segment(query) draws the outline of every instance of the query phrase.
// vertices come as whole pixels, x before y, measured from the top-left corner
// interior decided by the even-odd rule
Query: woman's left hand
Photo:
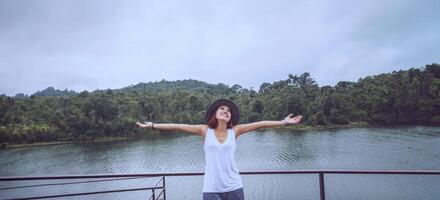
[[[296,124],[300,122],[301,121],[302,115],[298,115],[294,117],[292,117],[293,113],[292,113],[286,117],[283,121],[284,121],[285,125],[290,124]]]

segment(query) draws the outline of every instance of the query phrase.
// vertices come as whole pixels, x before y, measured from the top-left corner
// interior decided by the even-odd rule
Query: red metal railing
[[[126,177],[125,175],[119,176],[121,175],[88,175],[86,176],[50,176],[28,177],[16,177],[18,178],[10,177],[1,177],[0,181],[23,181],[52,180],[65,179],[63,180],[76,179],[87,179],[91,178],[96,179],[100,179],[102,180],[81,181],[71,182],[67,182],[44,184],[39,184],[29,185],[10,187],[0,188],[0,191],[7,190],[47,186],[55,186],[76,184],[101,182],[108,181],[114,181],[145,178],[140,176],[132,177]],[[8,200],[41,199],[66,197],[75,196],[91,195],[100,194],[110,193],[125,192],[138,191],[147,190],[151,190],[152,194],[149,199],[157,200],[161,197],[165,200],[165,177],[162,177],[157,183],[154,187],[144,187],[123,189],[111,190],[105,190],[89,192],[70,193],[64,194],[53,195],[39,196],[26,197],[14,198],[8,198]],[[157,197],[155,195],[155,190],[162,190]],[[124,178],[119,178],[103,179],[110,177],[122,177]],[[0,198],[2,200],[6,200],[1,197]],[[162,182],[161,186],[158,185]]]
[[[184,172],[182,173],[160,173],[138,174],[112,174],[90,175],[79,175],[57,176],[38,176],[24,177],[20,176],[0,177],[0,182],[5,181],[14,181],[37,180],[74,179],[106,179],[100,181],[109,181],[111,177],[115,180],[121,180],[116,178],[137,178],[158,177],[162,177],[154,187],[146,187],[117,190],[110,190],[90,192],[65,194],[46,196],[41,196],[21,198],[13,198],[14,200],[23,199],[38,199],[62,197],[108,193],[117,192],[123,192],[145,190],[151,190],[152,194],[149,199],[158,199],[161,197],[166,200],[165,177],[178,176],[200,176],[205,174],[202,172]],[[283,170],[279,171],[257,171],[239,172],[243,175],[263,175],[286,174],[317,174],[319,179],[320,197],[321,200],[325,200],[325,174],[384,174],[407,175],[440,175],[440,170]],[[156,197],[155,192],[156,190],[160,190],[160,192]],[[162,186],[158,186],[160,182]],[[5,189],[11,189],[10,187]]]

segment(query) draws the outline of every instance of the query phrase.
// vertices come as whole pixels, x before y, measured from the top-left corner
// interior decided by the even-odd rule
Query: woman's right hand
[[[153,124],[153,122],[141,123],[138,121],[137,120],[136,125],[137,125],[142,128],[151,128]]]

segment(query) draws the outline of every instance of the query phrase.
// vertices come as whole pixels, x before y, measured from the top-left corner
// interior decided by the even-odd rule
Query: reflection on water
[[[269,130],[247,134],[240,137],[238,141],[236,160],[239,171],[266,170],[343,169],[440,169],[440,127],[387,127],[357,128],[302,132],[276,132]],[[204,170],[204,157],[201,139],[196,136],[177,133],[162,133],[145,138],[127,141],[72,144],[42,147],[0,150],[0,176],[62,175],[69,174],[139,173],[160,172],[191,172]],[[437,187],[440,183],[440,177],[425,176],[365,175],[327,175],[326,180],[327,199],[436,199],[440,194]],[[318,199],[317,175],[253,175],[243,177],[245,195],[247,199]],[[94,183],[41,188],[20,188],[20,195],[69,193],[79,191],[151,186],[158,181],[151,179],[138,179],[95,184]],[[167,177],[167,198],[172,199],[201,199],[203,177]],[[88,196],[89,199],[133,199],[146,198],[149,192],[137,192]],[[17,191],[0,190],[0,198],[17,196]],[[10,183],[0,183],[1,188],[13,185],[28,185],[31,183]],[[72,199],[83,199],[80,196]]]

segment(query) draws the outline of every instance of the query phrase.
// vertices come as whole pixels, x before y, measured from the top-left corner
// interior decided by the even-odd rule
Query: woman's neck
[[[215,130],[220,131],[228,130],[227,129],[227,123],[226,123],[219,121],[219,124],[218,125],[215,129]]]

